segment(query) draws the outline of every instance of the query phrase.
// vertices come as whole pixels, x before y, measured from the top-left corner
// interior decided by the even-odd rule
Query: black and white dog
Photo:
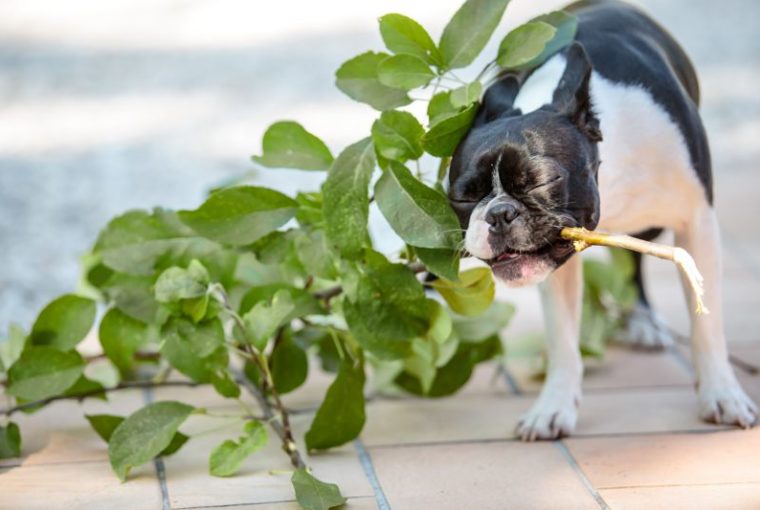
[[[489,264],[498,279],[515,286],[539,283],[547,330],[548,373],[543,389],[530,411],[520,419],[517,432],[524,439],[551,439],[572,433],[576,423],[583,369],[578,347],[582,291],[581,259],[559,235],[562,226],[576,226],[631,234],[651,239],[665,229],[674,231],[676,244],[691,252],[705,279],[707,315],[692,315],[691,343],[697,378],[699,414],[705,420],[748,427],[756,422],[759,410],[739,385],[728,360],[721,310],[721,258],[719,229],[713,205],[711,164],[707,138],[698,112],[699,92],[696,74],[686,54],[667,32],[638,9],[616,0],[576,2],[565,9],[579,17],[575,42],[534,70],[502,75],[486,91],[474,125],[453,156],[449,179],[449,198],[466,230],[465,249]],[[626,327],[629,341],[652,346],[668,343],[668,331],[649,307],[641,283],[641,259],[636,259],[636,278],[641,298]],[[686,284],[691,311],[696,309]]]

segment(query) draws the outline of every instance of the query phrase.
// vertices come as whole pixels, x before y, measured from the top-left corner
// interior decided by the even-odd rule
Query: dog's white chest
[[[601,164],[598,179],[601,207],[599,228],[603,230],[634,233],[652,227],[676,227],[684,223],[695,206],[706,201],[705,192],[692,167],[683,135],[664,109],[658,105],[643,87],[615,83],[593,72],[590,84],[592,105],[599,119],[603,140],[599,146]],[[527,79],[515,101],[515,105],[527,114],[550,102],[565,67],[565,57],[557,54]]]

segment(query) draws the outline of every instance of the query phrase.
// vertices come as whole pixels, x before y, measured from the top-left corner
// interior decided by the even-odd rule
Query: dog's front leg
[[[523,440],[554,439],[573,433],[577,419],[577,410],[580,402],[583,367],[578,345],[579,341],[582,300],[582,261],[580,256],[574,256],[561,267],[550,275],[546,281],[539,286],[544,310],[546,329],[548,367],[546,380],[538,399],[528,413],[523,416],[517,426],[517,433]]]
[[[757,407],[741,388],[729,363],[722,321],[720,236],[718,223],[713,209],[707,206],[696,211],[688,225],[676,232],[676,243],[691,253],[704,278],[705,302],[710,314],[696,315],[693,295],[688,284],[683,282],[691,313],[691,338],[692,356],[696,374],[700,417],[711,422],[749,427],[757,421],[758,411]]]

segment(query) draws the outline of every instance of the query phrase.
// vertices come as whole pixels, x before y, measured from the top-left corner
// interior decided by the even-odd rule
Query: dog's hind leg
[[[657,312],[652,308],[647,297],[643,279],[642,255],[634,251],[634,273],[633,278],[638,291],[638,300],[634,307],[625,318],[624,326],[614,340],[635,348],[653,350],[657,350],[673,345],[673,337],[667,325]],[[651,229],[634,236],[644,240],[652,240],[660,235],[663,229]]]
[[[722,320],[721,291],[721,246],[718,222],[713,209],[706,205],[695,210],[690,220],[683,228],[676,230],[676,244],[691,253],[704,278],[705,295],[704,300],[709,314],[696,314],[694,298],[688,283],[683,281],[684,289],[691,312],[691,338],[692,358],[696,373],[700,417],[711,422],[749,427],[757,421],[758,408],[746,394],[738,382],[729,361]]]

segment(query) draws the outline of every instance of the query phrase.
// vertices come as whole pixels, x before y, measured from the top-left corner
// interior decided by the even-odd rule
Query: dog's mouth
[[[533,250],[516,250],[508,247],[504,249],[497,255],[489,260],[485,260],[491,268],[495,276],[506,283],[515,286],[519,286],[540,282],[574,253],[573,243],[560,239]]]

